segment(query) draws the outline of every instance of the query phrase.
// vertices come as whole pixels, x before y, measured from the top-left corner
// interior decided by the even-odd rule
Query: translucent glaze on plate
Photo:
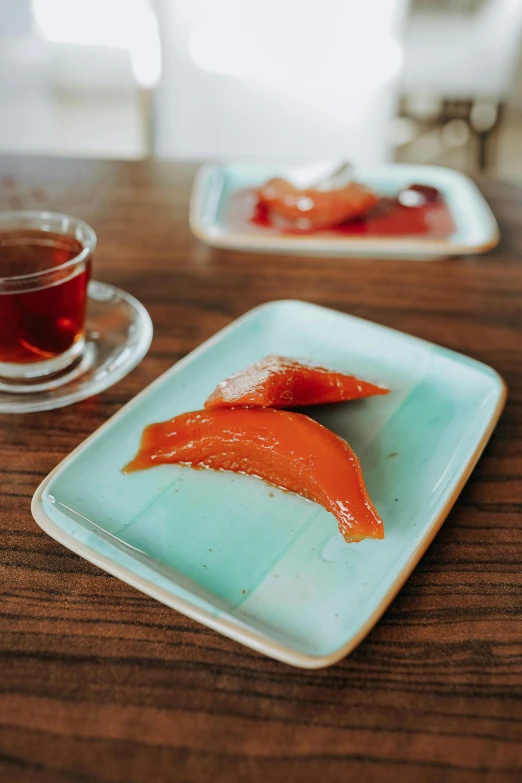
[[[466,357],[369,322],[301,302],[273,302],[251,311],[189,355],[134,399],[63,462],[40,486],[33,501],[34,517],[47,532],[73,550],[150,595],[253,648],[294,665],[313,668],[331,664],[351,650],[372,627],[420,558],[450,509],[494,427],[505,398],[505,386],[495,371]],[[334,517],[315,504],[269,486],[251,477],[171,466],[123,476],[119,469],[136,453],[143,426],[201,406],[209,392],[224,377],[269,354],[275,353],[306,358],[323,365],[378,381],[392,389],[392,394],[313,410],[316,418],[349,441],[362,463],[368,490],[385,524],[386,539],[347,545],[340,537]]]

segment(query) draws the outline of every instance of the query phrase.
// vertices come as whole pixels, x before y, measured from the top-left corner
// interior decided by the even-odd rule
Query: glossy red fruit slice
[[[244,408],[207,410],[182,414],[168,421],[150,425],[144,430],[140,449],[136,457],[124,468],[124,473],[145,469],[164,463],[178,463],[200,468],[231,471],[255,476],[281,488],[294,492],[318,503],[336,516],[341,533],[348,542],[356,542],[366,538],[384,538],[383,524],[366,491],[360,463],[350,447],[343,439],[305,415],[272,409]]]
[[[340,402],[389,393],[388,389],[354,377],[331,371],[317,366],[309,365],[280,356],[272,355],[242,370],[221,382],[205,403],[205,407],[209,409],[222,407],[245,406],[285,408]]]
[[[352,182],[341,188],[323,191],[311,188],[299,189],[287,180],[280,178],[275,178],[270,180],[257,190],[259,203],[267,209],[272,219],[275,217],[304,230],[323,228],[336,225],[344,221],[362,216],[378,204],[380,196],[367,187],[359,183]]]

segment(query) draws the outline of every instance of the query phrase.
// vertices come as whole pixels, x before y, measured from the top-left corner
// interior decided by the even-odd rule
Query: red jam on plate
[[[314,234],[363,237],[423,237],[429,239],[446,239],[454,233],[456,228],[451,212],[441,193],[435,187],[415,183],[402,190],[394,197],[378,197],[363,186],[352,185],[353,205],[352,216],[340,221],[335,218],[344,213],[351,214],[347,202],[350,192],[345,189],[329,193],[329,202],[323,193],[318,191],[317,210],[313,191],[302,191],[303,204],[309,210],[302,210],[302,217],[294,219],[294,214],[284,206],[285,197],[280,197],[282,192],[277,193],[279,201],[265,197],[267,191],[268,184],[258,191],[242,191],[242,198],[248,206],[243,212],[245,221],[256,228],[292,235]],[[285,196],[298,203],[294,189]],[[330,208],[333,223],[328,224],[327,212]],[[314,223],[315,213],[318,219]]]

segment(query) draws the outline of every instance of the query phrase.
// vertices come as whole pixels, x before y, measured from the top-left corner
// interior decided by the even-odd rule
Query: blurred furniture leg
[[[477,165],[482,170],[490,165],[492,152],[502,115],[502,108],[511,89],[517,59],[520,49],[520,35],[522,24],[522,0],[484,0],[469,11],[469,3],[456,2],[437,9],[436,4],[429,4],[429,10],[424,10],[425,3],[419,2],[416,9],[415,4],[406,28],[404,64],[401,81],[401,90],[404,96],[431,95],[441,99],[442,105],[440,116],[431,119],[432,128],[436,123],[440,125],[453,119],[465,119],[477,140]]]

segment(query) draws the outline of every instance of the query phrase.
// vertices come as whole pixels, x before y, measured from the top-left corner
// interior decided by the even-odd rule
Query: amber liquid
[[[73,237],[44,231],[19,229],[0,232],[0,277],[10,278],[20,275],[45,273],[41,284],[36,283],[32,290],[3,293],[0,287],[0,363],[27,363],[49,360],[62,354],[83,338],[86,303],[86,294],[90,271],[90,261],[78,268],[60,269],[61,265],[74,258],[82,251],[82,244]]]

